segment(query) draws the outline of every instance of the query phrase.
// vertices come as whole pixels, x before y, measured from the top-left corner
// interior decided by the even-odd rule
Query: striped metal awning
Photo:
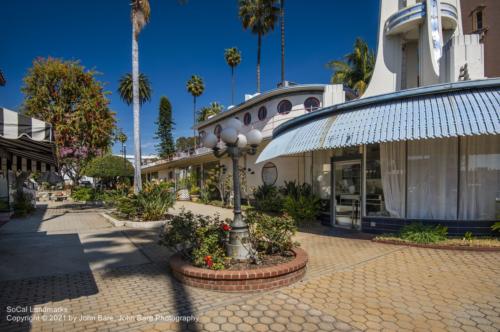
[[[56,163],[54,151],[55,147],[53,141],[51,125],[47,123],[18,113],[4,108],[0,108],[0,170],[34,170],[39,167],[42,169],[52,169]]]
[[[16,139],[25,136],[37,141],[52,141],[52,134],[51,125],[47,123],[18,113],[4,108],[0,108],[0,137],[11,139]]]
[[[329,107],[293,119],[279,126],[273,133],[273,138],[259,156],[256,162],[262,162],[283,155],[288,155],[317,150],[321,150],[383,142],[491,134],[500,134],[500,78],[451,83],[406,90],[394,93],[366,98]]]

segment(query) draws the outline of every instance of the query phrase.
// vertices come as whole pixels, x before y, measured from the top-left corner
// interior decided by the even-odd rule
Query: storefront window
[[[459,219],[464,220],[496,220],[500,219],[500,136],[486,136],[481,136],[465,137],[460,139],[460,206]]]
[[[366,153],[366,199],[365,203],[367,216],[375,216],[401,218],[405,217],[405,156],[406,158],[404,142],[387,143],[368,145]]]
[[[414,141],[408,141],[408,175],[407,198],[407,218],[412,219],[445,219],[452,220],[457,218],[458,171],[458,142],[457,138],[449,138],[445,139],[438,139]]]
[[[316,194],[320,196],[321,199],[329,199],[331,194],[331,174],[330,153],[327,151],[314,151],[313,154],[313,189]]]

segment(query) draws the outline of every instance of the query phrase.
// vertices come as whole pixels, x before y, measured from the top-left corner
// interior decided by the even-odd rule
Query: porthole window
[[[305,110],[309,112],[313,111],[319,108],[320,106],[320,102],[317,98],[313,97],[310,97],[305,100],[304,105]]]
[[[258,119],[261,121],[265,119],[266,119],[267,115],[267,110],[265,106],[263,106],[259,108],[258,113]]]
[[[214,133],[217,137],[220,142],[220,137],[222,129],[223,128],[219,125],[217,125],[214,129]]]
[[[288,100],[282,100],[278,105],[277,109],[279,114],[287,114],[291,111],[292,107],[292,103]]]
[[[251,115],[248,111],[246,114],[245,112],[244,119],[244,125],[249,125],[251,122]]]
[[[273,185],[276,183],[278,175],[278,171],[276,166],[273,162],[268,162],[263,166],[262,171],[262,180],[264,184],[269,185]]]

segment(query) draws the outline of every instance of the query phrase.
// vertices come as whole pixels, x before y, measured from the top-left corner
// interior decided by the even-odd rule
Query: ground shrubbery
[[[88,187],[77,187],[72,190],[70,197],[75,201],[83,202],[100,201],[102,200],[104,196],[102,191],[94,188]]]
[[[447,239],[447,227],[439,225],[435,226],[427,226],[420,223],[413,223],[403,227],[400,232],[399,237],[404,240],[416,243],[420,243],[424,244],[429,243],[436,243]]]
[[[226,255],[225,248],[231,228],[228,220],[222,220],[218,216],[212,217],[197,215],[183,211],[178,215],[173,217],[171,221],[165,227],[160,236],[160,244],[182,254],[184,258],[196,266],[217,270],[229,268],[233,262]],[[295,233],[296,227],[293,221],[288,217],[272,216],[253,211],[248,213],[246,218],[249,225],[250,237],[242,242],[251,244],[251,261],[258,264],[264,255],[273,255],[290,256],[292,247],[297,244],[292,241],[292,237]]]
[[[31,213],[35,210],[35,208],[32,204],[32,197],[29,195],[19,190],[16,194],[14,204],[13,203],[14,215],[17,217],[23,217]]]
[[[153,182],[146,182],[143,186],[143,190],[137,194],[130,194],[119,197],[114,201],[118,212],[123,217],[130,219],[137,219],[147,221],[160,220],[164,218],[168,211],[168,209],[172,207],[175,201],[175,195],[172,188],[172,184],[169,182],[151,181]]]
[[[285,186],[280,188],[270,185],[263,185],[258,187],[254,192],[254,198],[253,207],[257,210],[263,212],[280,213],[284,213],[288,215],[298,224],[302,224],[308,222],[315,221],[321,209],[321,201],[319,197],[313,193],[311,185],[305,183],[299,185],[294,181],[289,182],[285,182]]]

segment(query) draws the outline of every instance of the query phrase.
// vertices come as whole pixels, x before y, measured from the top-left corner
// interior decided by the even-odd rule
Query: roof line
[[[359,99],[327,107],[292,119],[280,125],[273,130],[273,138],[277,137],[289,130],[308,122],[330,116],[336,114],[352,111],[364,106],[388,102],[420,96],[432,94],[443,94],[449,92],[479,88],[500,87],[500,78],[494,78],[490,79],[486,79],[466,81],[440,84],[410,89]]]
[[[241,103],[202,122],[196,124],[191,128],[198,129],[207,126],[221,119],[229,116],[255,104],[273,96],[284,94],[288,92],[294,92],[305,91],[313,89],[323,89],[328,84],[301,84],[287,87],[279,88],[267,91],[264,93],[259,94]]]

